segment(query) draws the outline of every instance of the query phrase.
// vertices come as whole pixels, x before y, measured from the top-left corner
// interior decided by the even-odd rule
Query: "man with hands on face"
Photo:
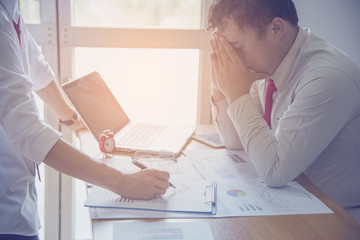
[[[330,44],[311,33],[309,29],[298,26],[298,19],[294,3],[290,0],[215,0],[210,8],[209,17],[209,29],[214,31],[210,44],[212,49],[210,56],[211,62],[213,116],[219,133],[227,148],[236,149],[244,149],[260,175],[268,185],[276,187],[283,186],[302,173],[360,222],[360,69],[343,53]],[[266,89],[272,86],[275,91],[270,96]]]

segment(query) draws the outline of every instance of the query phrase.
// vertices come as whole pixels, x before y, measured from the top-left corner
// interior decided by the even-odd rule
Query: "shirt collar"
[[[1,0],[4,6],[8,12],[10,16],[15,23],[18,23],[19,18],[20,14],[20,5],[19,0]]]
[[[270,77],[270,78],[274,80],[275,85],[278,91],[281,91],[284,86],[286,83],[294,65],[299,52],[303,44],[307,37],[310,33],[310,29],[306,28],[302,29],[304,28],[299,27],[299,30],[296,38],[292,46],[287,54],[275,71]]]

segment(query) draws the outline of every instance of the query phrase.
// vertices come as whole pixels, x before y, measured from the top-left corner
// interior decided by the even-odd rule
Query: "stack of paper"
[[[296,182],[292,182],[281,188],[272,188],[268,186],[260,179],[251,163],[243,151],[230,151],[223,149],[215,150],[186,151],[186,157],[179,159],[177,163],[158,166],[155,162],[153,167],[169,171],[171,176],[171,182],[175,184],[176,190],[169,188],[165,195],[155,199],[147,201],[132,200],[128,201],[106,190],[95,187],[89,196],[85,206],[91,207],[92,218],[195,218],[249,216],[274,215],[305,214],[317,214],[332,213],[332,211],[315,196],[309,192]],[[205,198],[210,194],[204,194],[209,186],[217,186],[211,189],[215,194],[209,199]],[[217,185],[211,185],[214,181]]]
[[[215,214],[216,212],[216,183],[210,183],[202,180],[194,182],[188,181],[174,182],[176,189],[172,188],[169,188],[166,193],[151,200],[135,200],[122,197],[108,190],[94,186],[84,205],[88,207],[109,208],[114,208],[163,211],[174,212],[192,213]]]

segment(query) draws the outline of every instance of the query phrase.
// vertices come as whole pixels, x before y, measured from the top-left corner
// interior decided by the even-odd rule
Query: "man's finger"
[[[220,39],[220,40],[225,51],[230,60],[233,61],[237,60],[239,58],[234,48],[228,41],[225,37],[221,36]]]
[[[214,53],[215,52],[215,48],[214,43],[215,45],[214,41],[215,41],[212,37],[209,42],[210,44],[211,49]]]
[[[224,47],[224,45],[221,39],[225,38],[224,37],[218,34],[216,34],[216,40],[218,41],[216,41],[220,54],[220,56],[222,64],[225,64],[229,62],[230,61],[231,61],[230,57],[228,56],[227,52]]]
[[[210,53],[210,57],[211,63],[214,69],[216,75],[218,73],[219,69],[219,63],[218,65],[217,57],[215,53]]]
[[[218,66],[219,67],[223,67],[224,65],[224,63],[222,59],[221,54],[219,47],[218,40],[216,39],[212,39],[211,43],[213,50],[214,54],[215,53]]]

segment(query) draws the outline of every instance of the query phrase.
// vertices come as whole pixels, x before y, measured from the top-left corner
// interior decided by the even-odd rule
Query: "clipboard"
[[[176,188],[177,189],[169,188],[166,193],[151,200],[138,200],[125,198],[106,189],[96,186],[93,187],[84,205],[87,207],[106,208],[132,209],[137,210],[164,211],[171,212],[194,213],[199,213],[215,215],[216,214],[217,182],[210,182],[198,180],[197,182],[191,181],[186,182],[182,181],[175,182]]]
[[[214,215],[216,214],[216,210],[217,194],[217,183],[214,181],[211,185],[207,185],[205,188],[204,197],[205,195],[205,201],[204,199],[205,204],[213,206],[212,207],[212,214]]]
[[[213,148],[223,148],[225,147],[224,144],[221,139],[219,134],[217,133],[208,133],[206,134],[197,134],[192,136],[193,139],[204,144],[209,146]]]

